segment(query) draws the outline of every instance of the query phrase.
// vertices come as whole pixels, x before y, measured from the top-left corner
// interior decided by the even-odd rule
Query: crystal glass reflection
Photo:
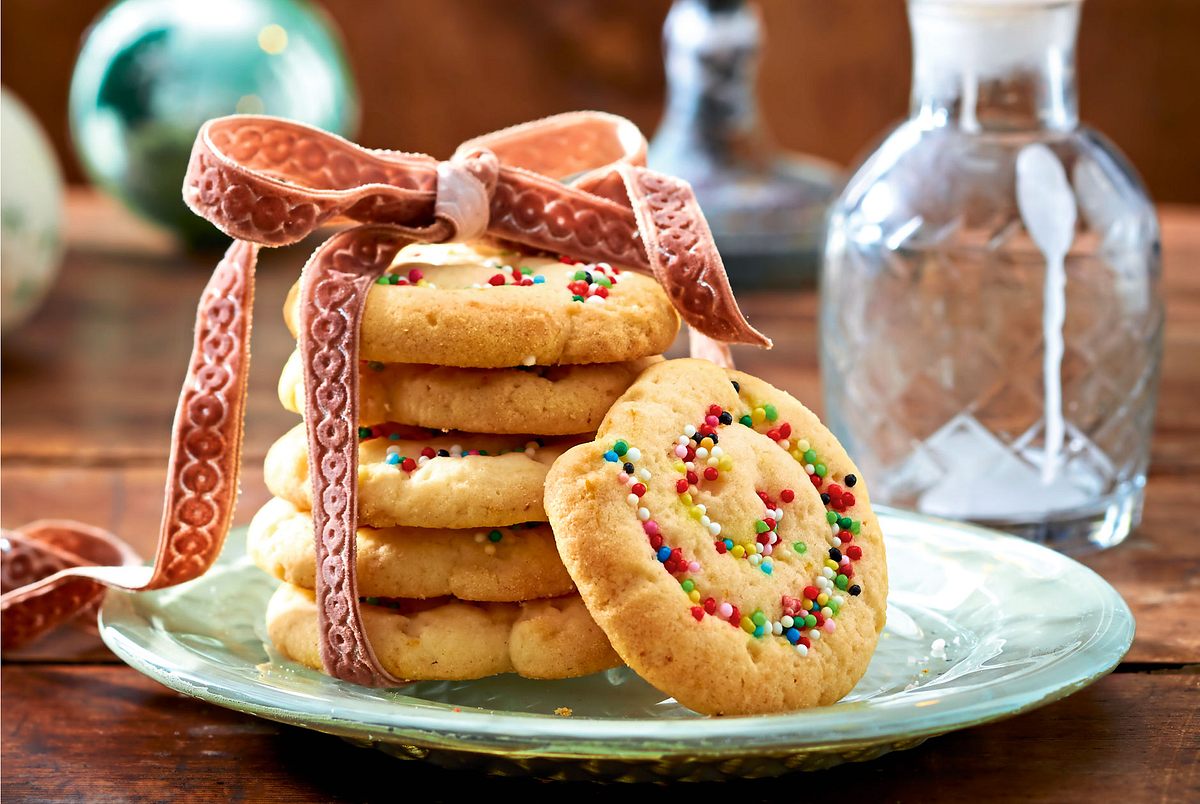
[[[909,0],[915,57],[911,114],[860,167],[832,211],[822,284],[822,363],[828,420],[870,480],[875,499],[927,513],[984,522],[1070,551],[1120,542],[1140,518],[1161,350],[1158,225],[1152,205],[1134,172],[1111,143],[1078,122],[1074,78],[1074,43],[1081,3],[1077,0],[979,3],[966,0]]]

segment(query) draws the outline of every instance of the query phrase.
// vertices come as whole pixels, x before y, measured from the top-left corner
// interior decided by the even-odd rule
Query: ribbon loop
[[[237,115],[208,121],[197,134],[184,183],[183,198],[188,207],[233,238],[272,247],[297,243],[323,224],[340,218],[423,228],[434,223],[436,160],[426,155],[366,149],[328,132],[292,121],[262,116]]]
[[[459,147],[459,152],[481,147],[490,148],[504,165],[563,182],[575,175],[620,162],[642,167],[646,164],[647,143],[640,130],[630,120],[611,114],[592,111],[579,111],[560,114],[513,126],[468,140]]]

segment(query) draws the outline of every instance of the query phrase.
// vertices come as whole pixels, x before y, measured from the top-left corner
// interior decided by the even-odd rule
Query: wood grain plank
[[[409,789],[429,790],[436,801],[451,791],[457,801],[477,793],[526,800],[609,800],[626,789],[577,784],[551,785],[442,770],[425,763],[407,763],[318,734],[214,707],[169,691],[126,667],[4,666],[2,748],[6,767],[0,792],[6,800],[100,801],[211,800],[282,801],[355,801],[395,797],[398,779]],[[867,765],[850,764],[819,773],[734,784],[721,789],[740,799],[794,798],[799,783],[805,798],[835,796],[843,800],[912,802],[1052,800],[1062,802],[1109,801],[1117,791],[1125,801],[1182,801],[1200,798],[1200,675],[1116,674],[1060,702],[1005,721],[935,738],[915,749],[888,755]],[[1153,701],[1153,717],[1130,716]]]
[[[4,424],[0,455],[5,462],[74,465],[156,464],[166,459],[173,413],[191,349],[196,305],[220,254],[184,255],[151,241],[113,203],[89,194],[72,194],[69,217],[85,217],[86,223],[76,226],[76,244],[68,250],[58,281],[41,310],[21,329],[3,339],[3,394],[0,404]],[[297,278],[313,244],[302,244],[286,249],[264,250],[259,265],[247,415],[246,456],[261,457],[274,438],[295,424],[297,417],[281,409],[275,390],[280,370],[294,345],[283,323],[281,309],[287,290]],[[104,219],[110,223],[109,231],[127,231],[117,242],[102,240]]]
[[[153,555],[162,510],[165,466],[122,468],[30,466],[6,468],[0,492],[0,505],[4,526],[14,527],[37,518],[66,518],[84,521],[118,534],[149,560]],[[240,494],[235,512],[234,525],[244,525],[270,496],[264,485],[261,460],[250,459],[244,464]]]
[[[72,207],[91,220],[76,233],[81,247],[68,252],[58,284],[43,307],[29,324],[4,340],[2,415],[4,423],[0,454],[6,465],[134,466],[165,463],[172,418],[191,345],[196,303],[219,254],[183,255],[152,246],[144,250],[139,230],[130,229],[126,216],[107,201],[88,194],[74,194]],[[263,250],[259,265],[248,398],[245,455],[250,462],[261,458],[274,440],[298,421],[297,416],[282,409],[276,391],[280,371],[295,345],[282,320],[282,303],[315,243],[305,243],[287,249]],[[123,245],[104,241],[100,219],[130,233]]]

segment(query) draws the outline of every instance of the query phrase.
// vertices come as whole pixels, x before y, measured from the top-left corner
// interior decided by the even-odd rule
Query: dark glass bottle
[[[775,146],[758,113],[754,90],[763,31],[756,7],[741,0],[676,0],[664,24],[664,48],[668,90],[664,117],[650,145],[649,161],[652,168],[687,179],[693,186],[710,225],[735,288],[786,287],[812,282],[816,275],[826,209],[841,181],[836,167],[817,158],[786,152]]]

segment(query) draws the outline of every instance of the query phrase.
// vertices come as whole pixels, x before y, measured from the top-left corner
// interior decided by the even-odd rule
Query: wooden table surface
[[[1116,672],[1063,701],[1008,720],[932,739],[916,749],[800,777],[741,783],[737,795],[758,798],[821,794],[868,801],[988,800],[1157,801],[1200,800],[1200,372],[1200,208],[1162,208],[1166,349],[1144,523],[1124,545],[1085,560],[1128,599],[1138,622],[1134,646]],[[189,349],[194,306],[216,256],[179,255],[167,240],[88,191],[76,191],[68,202],[68,250],[59,280],[41,312],[3,344],[0,518],[9,528],[41,516],[71,517],[109,528],[151,556],[158,523],[171,417]],[[364,800],[427,782],[456,797],[485,789],[522,795],[603,797],[620,791],[593,785],[555,785],[451,773],[352,747],[335,738],[257,719],[177,695],[119,663],[92,635],[70,630],[7,658],[2,669],[2,795],[7,800],[163,800],[171,798],[261,800]],[[276,401],[275,382],[292,345],[277,311],[309,250],[303,247],[265,253],[259,274],[243,492],[236,519],[243,524],[266,498],[260,463],[271,441],[296,421]],[[814,293],[745,294],[742,305],[778,345],[772,353],[741,350],[738,363],[819,408]]]

